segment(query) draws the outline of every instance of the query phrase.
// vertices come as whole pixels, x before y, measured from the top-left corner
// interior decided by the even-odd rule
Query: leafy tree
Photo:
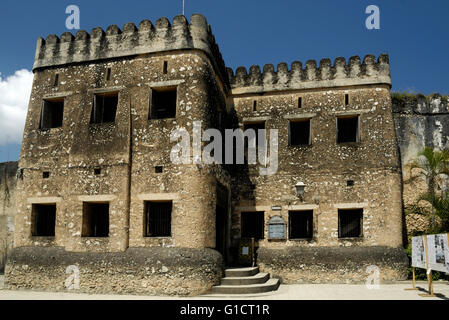
[[[441,219],[442,223],[441,227],[437,229],[431,230],[432,232],[437,233],[442,233],[449,232],[449,192],[445,191],[442,195],[432,195],[428,193],[423,194],[419,199],[427,201],[433,204],[435,214]]]
[[[424,176],[427,184],[427,193],[423,197],[432,204],[432,211],[430,225],[430,229],[435,229],[435,215],[436,207],[439,202],[436,192],[437,182],[437,177],[444,175],[449,175],[449,150],[436,151],[429,147],[427,147],[418,154],[418,158],[411,163],[410,172],[415,168],[421,169],[418,175],[413,177],[410,173],[411,180]],[[442,193],[447,193],[447,190],[443,190]]]

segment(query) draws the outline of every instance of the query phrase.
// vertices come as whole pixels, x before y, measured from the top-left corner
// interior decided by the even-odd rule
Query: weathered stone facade
[[[0,273],[3,273],[8,252],[12,249],[13,245],[14,221],[16,210],[15,211],[16,201],[15,197],[16,195],[16,182],[17,162],[9,162],[7,163],[0,163]]]
[[[401,157],[403,177],[403,197],[407,226],[407,230],[408,234],[413,234],[417,232],[424,232],[430,226],[429,216],[413,214],[413,208],[422,211],[430,210],[429,204],[423,201],[418,202],[420,196],[427,191],[427,183],[424,178],[410,179],[419,175],[419,169],[415,169],[411,170],[411,163],[417,159],[418,153],[422,151],[425,147],[442,150],[449,148],[449,103],[448,98],[438,94],[434,94],[427,97],[422,95],[405,94],[397,96],[393,96],[393,112]],[[449,181],[439,176],[438,186],[441,190],[448,186]]]
[[[263,212],[263,237],[258,241],[260,269],[272,272],[286,283],[301,282],[341,282],[362,281],[367,266],[378,265],[384,281],[405,279],[407,265],[402,248],[403,227],[400,161],[392,113],[390,68],[387,56],[345,59],[339,57],[333,65],[325,58],[317,68],[316,62],[293,63],[290,70],[284,62],[278,66],[252,67],[248,75],[245,68],[226,69],[211,30],[203,16],[193,15],[190,25],[184,17],[177,16],[172,24],[163,17],[154,25],[145,20],[137,27],[127,23],[122,30],[113,25],[105,32],[97,27],[90,33],[79,31],[75,37],[69,33],[38,40],[34,71],[35,75],[19,165],[15,246],[7,266],[7,285],[12,288],[65,289],[66,268],[73,265],[80,269],[82,292],[125,292],[192,295],[206,292],[220,280],[223,264],[238,264],[237,251],[242,234],[241,213]],[[279,165],[274,175],[263,176],[256,165],[174,164],[170,156],[174,144],[169,137],[174,129],[184,128],[192,134],[195,121],[201,121],[202,129],[214,128],[221,130],[262,123],[267,130],[278,129]],[[289,213],[305,211],[313,212],[313,233],[306,239],[294,239],[288,231],[284,240],[270,240],[268,226],[271,216],[281,216],[289,230]],[[148,236],[147,205],[153,203],[171,203],[171,235],[158,237]],[[108,205],[108,236],[92,237],[85,234],[89,205]],[[176,88],[176,116],[154,120],[151,107],[155,92]],[[92,124],[98,95],[118,93],[118,102],[114,122]],[[41,205],[55,206],[56,216],[54,235],[44,237],[35,235],[37,208]],[[42,131],[45,100],[63,102],[62,125]],[[350,237],[342,236],[340,211],[360,210],[359,234]],[[301,146],[291,146],[291,122],[306,121],[310,123],[309,142]],[[339,120],[356,119],[357,138],[352,142],[337,141]],[[320,257],[335,256],[334,264],[312,258],[304,269],[298,263],[305,249]],[[299,181],[305,184],[304,195],[299,198],[294,187]],[[335,278],[319,277],[324,272],[337,274]]]
[[[252,168],[233,177],[233,239],[237,245],[240,235],[240,212],[265,211],[265,237],[259,244],[259,262],[263,270],[279,275],[287,283],[312,280],[299,265],[293,263],[287,267],[282,261],[302,261],[302,248],[314,248],[315,254],[324,255],[335,253],[337,260],[326,269],[326,273],[337,275],[333,281],[341,282],[361,280],[365,275],[365,268],[370,265],[370,259],[363,260],[363,253],[356,262],[349,254],[340,253],[340,247],[365,247],[367,256],[369,251],[381,246],[384,252],[391,252],[395,266],[405,266],[400,251],[393,249],[402,247],[401,173],[391,106],[388,58],[382,55],[377,62],[372,56],[367,56],[361,67],[359,58],[352,58],[347,66],[344,60],[337,59],[333,68],[328,60],[321,61],[319,70],[314,62],[308,62],[304,71],[299,63],[293,63],[291,72],[287,70],[285,64],[279,64],[277,73],[273,72],[273,66],[265,66],[263,76],[258,75],[258,68],[252,67],[249,75],[241,68],[232,80],[234,106],[241,124],[254,121],[265,121],[267,128],[279,128],[279,169],[276,175],[261,178]],[[274,216],[280,216],[288,223],[290,212],[299,212],[313,210],[313,236],[303,240],[269,241],[268,236],[268,221]],[[363,236],[351,239],[339,237],[338,209],[363,209]],[[357,143],[337,144],[337,117],[359,114],[360,136]],[[289,146],[289,122],[300,119],[311,119],[311,143],[305,146]],[[324,270],[320,265],[320,259],[308,261],[307,268],[315,277],[314,282],[328,282],[327,278],[318,276]],[[385,280],[402,279],[406,276],[403,271],[387,272],[388,262],[381,267]],[[352,260],[360,278],[336,270],[343,267]],[[304,198],[299,200],[294,186],[300,181],[306,184]],[[288,276],[282,276],[282,268],[290,270]],[[274,256],[279,256],[276,267],[272,265]],[[298,98],[301,98],[302,106],[298,108]],[[257,110],[252,109],[256,100]],[[350,98],[345,104],[345,95]]]

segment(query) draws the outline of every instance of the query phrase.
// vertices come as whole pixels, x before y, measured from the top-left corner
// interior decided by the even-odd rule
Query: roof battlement
[[[54,34],[49,35],[46,39],[38,38],[35,59],[33,70],[41,68],[66,65],[76,63],[138,55],[143,54],[186,49],[198,49],[203,51],[209,56],[222,77],[226,81],[225,64],[211,29],[205,17],[199,14],[194,14],[189,23],[185,16],[179,15],[174,18],[172,24],[166,17],[158,19],[154,26],[150,20],[143,20],[137,29],[134,23],[126,23],[121,30],[117,25],[110,25],[105,32],[101,27],[94,28],[90,33],[83,30],[78,31],[75,36],[68,31],[59,37]]]
[[[367,55],[364,59],[362,64],[359,56],[351,57],[347,65],[345,58],[340,57],[335,60],[333,66],[330,59],[322,59],[318,68],[315,60],[308,60],[304,69],[302,63],[297,61],[293,62],[289,71],[287,63],[279,63],[276,72],[273,64],[269,64],[265,65],[262,72],[259,66],[255,65],[249,68],[249,74],[244,66],[237,68],[235,74],[232,69],[227,68],[228,76],[234,94],[257,93],[269,91],[322,88],[329,87],[374,84],[387,84],[391,86],[390,68],[388,55],[382,54],[377,59],[372,55]]]
[[[39,38],[37,44],[35,60],[33,70],[76,63],[88,62],[176,50],[197,49],[207,54],[226,87],[231,87],[234,94],[260,93],[271,91],[294,90],[373,84],[386,84],[391,86],[390,68],[388,55],[384,54],[380,55],[377,60],[374,55],[366,55],[362,62],[359,56],[350,57],[348,64],[345,58],[340,57],[335,60],[333,66],[330,59],[322,59],[318,67],[316,60],[307,61],[304,69],[302,63],[297,61],[293,62],[290,69],[286,63],[279,63],[276,70],[273,64],[264,65],[262,72],[260,67],[256,65],[250,67],[249,74],[245,67],[238,67],[235,72],[231,69],[226,67],[212,31],[205,17],[199,14],[194,14],[191,18],[189,23],[185,16],[179,15],[174,18],[171,24],[166,17],[158,19],[154,26],[150,20],[143,20],[138,27],[133,23],[126,23],[121,30],[117,25],[110,25],[105,31],[99,27],[92,29],[90,33],[83,30],[78,31],[75,36],[69,32],[64,33],[59,37],[53,33],[45,39]]]

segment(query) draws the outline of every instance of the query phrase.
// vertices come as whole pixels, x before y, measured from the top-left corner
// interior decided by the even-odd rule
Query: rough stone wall
[[[165,247],[168,257],[162,255],[157,264],[175,265],[173,254],[188,258],[185,263],[194,266],[208,265],[200,254],[191,254],[182,248],[215,248],[215,213],[217,202],[216,190],[219,183],[230,190],[230,178],[225,168],[218,166],[176,165],[170,161],[172,130],[184,128],[192,135],[194,121],[201,121],[203,129],[218,128],[218,112],[227,111],[226,96],[229,90],[223,61],[210,29],[204,17],[194,14],[189,25],[185,17],[175,17],[173,27],[166,18],[159,19],[155,27],[148,21],[142,21],[138,31],[133,24],[126,24],[122,30],[113,24],[105,32],[98,27],[90,33],[79,31],[75,37],[67,32],[59,38],[52,34],[45,40],[39,38],[34,68],[35,75],[21,152],[15,239],[15,256],[10,260],[7,277],[11,287],[44,287],[44,277],[51,287],[59,288],[67,252],[72,252],[94,280],[96,274],[106,282],[97,266],[110,263],[109,259],[125,259],[132,248],[140,247],[142,255],[151,254],[160,247]],[[222,262],[212,260],[214,275],[203,276],[209,269],[187,272],[187,280],[181,271],[169,275],[179,289],[164,288],[162,277],[153,279],[159,289],[142,289],[147,292],[186,294],[202,293],[216,283],[221,274]],[[157,238],[145,238],[143,227],[146,201],[173,201],[171,237]],[[81,236],[84,202],[97,203],[109,203],[109,238],[89,238]],[[177,87],[176,119],[149,120],[151,95],[152,89],[164,89]],[[32,237],[32,209],[34,204],[57,204],[55,238]],[[94,95],[118,91],[118,104],[114,123],[97,125],[90,123]],[[43,99],[64,99],[63,127],[42,131],[39,127]],[[43,257],[33,256],[31,266],[16,266],[31,248],[42,251]],[[118,291],[104,284],[91,283],[91,290]],[[140,285],[130,281],[129,290],[142,290]],[[162,166],[162,173],[155,172],[155,166]],[[61,248],[64,252],[52,253],[53,248]],[[43,265],[48,266],[50,270],[43,270]],[[101,170],[100,174],[93,173],[97,169]],[[128,271],[137,275],[138,270]],[[141,266],[134,263],[134,269]]]
[[[16,205],[16,175],[18,166],[17,162],[11,162],[7,163],[0,163],[0,273],[4,272],[4,265],[5,267],[7,253],[12,249],[13,245],[14,219],[16,211],[15,207]]]
[[[345,65],[344,60],[337,59],[333,68],[328,60],[320,62],[320,68],[316,69],[316,63],[308,62],[304,71],[301,64],[294,63],[290,72],[285,64],[280,64],[276,73],[272,65],[266,65],[262,74],[257,66],[251,67],[249,75],[244,68],[237,69],[236,75],[230,72],[234,106],[237,114],[239,126],[243,128],[246,123],[264,122],[267,130],[279,129],[279,168],[274,176],[259,176],[259,166],[243,166],[233,176],[232,244],[237,247],[241,232],[241,212],[265,211],[264,239],[259,241],[258,261],[262,269],[286,279],[290,283],[316,280],[323,271],[335,272],[339,269],[336,281],[356,281],[367,275],[359,276],[353,272],[376,261],[376,257],[370,257],[369,250],[401,250],[403,242],[402,235],[403,228],[400,161],[393,120],[389,78],[388,57],[381,56],[377,63],[373,56],[367,56],[361,66],[358,57],[351,58],[349,65]],[[284,259],[296,261],[295,250],[313,248],[317,253],[345,247],[354,247],[355,252],[360,252],[360,258],[352,261],[349,254],[339,261],[343,266],[324,267],[318,258],[306,264],[308,269],[289,271],[290,267],[283,263]],[[340,239],[338,232],[338,209],[363,209],[363,237],[352,239]],[[289,239],[289,211],[300,211],[313,210],[313,238],[305,240]],[[360,115],[360,138],[358,143],[337,144],[337,117]],[[289,121],[311,119],[311,144],[307,146],[289,146]],[[287,240],[268,240],[268,223],[272,216],[281,216],[287,225]],[[386,279],[402,279],[407,264],[399,263],[386,272]],[[304,198],[299,200],[294,186],[300,181],[306,184]],[[349,104],[345,106],[345,95],[349,95]],[[349,266],[345,272],[341,271],[346,262]],[[354,181],[353,187],[346,184],[350,180]],[[298,106],[298,99],[302,98],[302,107]],[[377,264],[389,265],[378,259]],[[268,252],[276,253],[275,259]]]
[[[218,81],[207,57],[199,51],[186,53],[159,54],[118,61],[68,66],[63,68],[48,69],[37,72],[34,82],[20,164],[24,171],[20,184],[16,239],[16,246],[42,245],[62,246],[71,251],[124,251],[128,246],[128,228],[130,247],[156,245],[203,248],[215,246],[214,231],[214,194],[206,191],[214,189],[214,174],[199,171],[196,165],[173,165],[170,160],[170,132],[176,128],[185,128],[192,134],[193,121],[205,121],[205,127],[211,114],[209,99],[205,92]],[[168,239],[146,239],[143,235],[144,201],[174,200],[172,237]],[[80,233],[82,222],[82,201],[110,201],[110,237],[103,239],[82,238]],[[57,203],[57,220],[56,237],[52,239],[37,239],[30,236],[31,203],[43,202]],[[177,119],[148,120],[151,87],[178,86]],[[119,101],[115,124],[89,125],[94,92],[119,91]],[[65,98],[63,127],[46,131],[39,130],[39,118],[42,98],[60,96]],[[55,89],[51,84],[55,74],[59,74],[60,85]],[[111,81],[105,81],[107,68],[111,68]],[[42,171],[50,171],[50,179],[42,179]],[[164,61],[168,63],[168,74],[162,74]],[[163,166],[163,173],[155,174],[155,166]],[[94,168],[102,168],[102,173],[98,176],[94,175]],[[194,229],[206,232],[191,233]]]
[[[427,97],[422,95],[404,94],[406,95],[393,95],[393,108],[395,124],[401,156],[403,178],[404,182],[403,187],[403,197],[406,216],[408,234],[425,231],[429,225],[428,217],[422,215],[412,214],[413,207],[421,207],[424,211],[428,208],[428,204],[421,202],[418,203],[418,199],[421,194],[427,191],[427,185],[424,178],[410,179],[419,175],[419,169],[410,170],[410,165],[417,157],[418,153],[426,147],[442,150],[449,148],[449,102],[447,97],[436,94]],[[449,181],[443,178],[439,183],[440,188],[447,186]]]
[[[400,165],[391,110],[391,101],[388,87],[381,85],[377,87],[320,90],[259,96],[233,97],[240,124],[261,119],[265,120],[267,129],[279,129],[279,168],[276,175],[265,177],[258,175],[255,167],[239,173],[233,183],[234,205],[235,209],[233,217],[233,238],[238,239],[240,232],[240,211],[265,211],[266,226],[271,216],[281,215],[287,223],[289,210],[314,210],[314,236],[312,240],[302,241],[271,242],[267,240],[268,228],[265,228],[265,239],[259,243],[264,247],[305,246],[383,246],[400,247],[402,243],[401,233],[402,225]],[[364,208],[363,237],[355,240],[339,239],[338,234],[338,208]],[[336,117],[349,114],[360,114],[360,143],[336,144]],[[288,125],[290,119],[311,118],[312,142],[310,146],[293,147],[288,144]],[[296,196],[295,185],[300,181],[304,182],[306,186],[303,202]],[[350,94],[350,106],[344,106],[345,94]],[[303,99],[303,107],[298,109],[296,102],[301,95]],[[271,206],[281,206],[283,211],[272,211]],[[252,110],[253,100],[257,100],[257,111]],[[354,186],[348,187],[347,180],[354,180]]]
[[[366,283],[368,277],[379,271],[379,279],[381,283],[386,283],[401,280],[407,280],[408,276],[407,271],[409,264],[408,258],[404,253],[402,248],[380,247],[359,247],[355,248],[333,247],[322,247],[318,248],[300,247],[290,247],[283,249],[275,249],[261,248],[258,253],[261,260],[260,268],[266,272],[270,272],[272,276],[280,278],[284,284],[301,283]]]
[[[96,27],[90,34],[80,30],[75,37],[67,32],[59,38],[54,35],[38,41],[34,70],[35,75],[19,165],[15,249],[7,269],[7,283],[13,288],[43,288],[47,282],[54,289],[61,290],[67,263],[78,265],[88,280],[88,292],[120,290],[108,284],[123,283],[123,272],[129,276],[129,283],[123,284],[125,292],[160,292],[166,294],[192,294],[203,292],[216,283],[222,263],[213,257],[210,268],[201,264],[210,257],[209,253],[196,255],[190,251],[216,247],[216,228],[217,184],[232,190],[233,212],[229,222],[231,245],[236,246],[240,233],[240,213],[244,211],[266,211],[265,223],[271,216],[281,214],[287,223],[289,210],[314,210],[314,237],[310,240],[275,242],[262,240],[260,249],[325,247],[400,248],[402,244],[401,177],[398,151],[391,109],[389,62],[387,56],[352,57],[348,63],[339,57],[332,66],[330,60],[308,61],[304,70],[301,63],[294,62],[290,71],[286,64],[280,64],[276,73],[272,65],[265,66],[262,74],[259,67],[226,72],[215,40],[204,17],[194,14],[189,25],[184,17],[176,17],[172,25],[163,17],[155,25],[143,20],[138,29],[132,24],[126,24],[121,31],[117,26],[110,26],[106,32]],[[175,165],[170,160],[171,143],[170,134],[173,129],[184,128],[192,135],[194,121],[202,121],[202,128],[220,128],[220,122],[236,129],[246,123],[265,120],[267,129],[279,129],[279,169],[275,176],[260,176],[257,166],[239,166]],[[173,201],[172,237],[145,238],[143,230],[145,201]],[[85,238],[81,236],[83,202],[110,203],[110,233],[108,238]],[[177,115],[175,119],[148,120],[151,89],[177,86]],[[32,204],[57,204],[56,236],[52,238],[31,237]],[[116,121],[110,124],[96,125],[89,124],[94,94],[119,91]],[[338,209],[364,209],[363,237],[351,240],[338,238]],[[61,128],[44,131],[39,130],[42,99],[65,98],[63,124]],[[360,115],[360,142],[340,145],[336,144],[336,118],[349,115]],[[289,147],[288,142],[288,120],[312,118],[312,145],[304,147]],[[301,180],[307,184],[303,202],[295,194],[295,184]],[[185,274],[171,265],[197,265],[197,274],[191,269]],[[261,265],[269,269],[269,256],[262,255]],[[150,257],[158,250],[164,252],[157,261]],[[296,103],[300,96],[304,102],[300,110]],[[155,282],[147,290],[142,281]],[[145,277],[139,270],[143,264],[147,268]],[[163,275],[151,276],[157,271],[160,264]],[[162,166],[164,172],[156,173],[154,166]],[[281,206],[281,211],[272,212],[272,206]],[[183,281],[192,287],[190,291],[181,285]],[[349,105],[345,105],[345,94],[350,96]],[[43,172],[50,172],[50,178],[43,179]],[[355,186],[347,186],[347,180],[354,180]],[[97,167],[102,170],[100,175],[93,174]],[[170,285],[164,288],[168,276]],[[256,99],[257,111],[252,109]],[[109,68],[112,76],[106,79]],[[365,261],[371,261],[367,252]]]
[[[46,248],[40,247],[21,247],[13,250],[8,258],[6,284],[7,289],[29,289],[49,291],[66,291],[97,294],[102,293],[161,295],[170,295],[193,296],[208,292],[213,285],[218,285],[222,276],[222,256],[217,252],[210,249],[156,248],[130,248],[126,252],[108,253],[73,253],[57,247]],[[79,288],[73,287],[79,279]],[[76,271],[79,271],[79,276],[74,277]]]

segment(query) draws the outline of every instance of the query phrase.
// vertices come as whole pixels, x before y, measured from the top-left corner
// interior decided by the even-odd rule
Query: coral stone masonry
[[[145,20],[137,27],[130,22],[121,29],[113,24],[105,32],[101,28],[38,39],[34,69],[34,79],[18,170],[14,248],[7,257],[6,284],[11,288],[66,290],[67,268],[74,265],[79,271],[79,287],[69,288],[83,292],[121,292],[149,294],[194,295],[205,293],[220,283],[225,267],[242,265],[241,244],[246,238],[255,237],[258,268],[285,283],[315,282],[365,282],[367,266],[376,265],[383,281],[406,279],[408,262],[403,249],[403,230],[401,166],[392,110],[390,69],[388,56],[328,60],[314,62],[256,66],[234,70],[226,68],[210,27],[203,16],[195,14],[189,22],[184,16],[176,16],[172,23],[163,17],[154,24]],[[213,128],[218,130],[254,128],[278,131],[278,169],[272,175],[260,175],[259,165],[201,164],[175,164],[171,160],[173,130],[183,128],[191,133],[199,120],[203,130]],[[303,193],[298,195],[298,183],[303,184]]]

